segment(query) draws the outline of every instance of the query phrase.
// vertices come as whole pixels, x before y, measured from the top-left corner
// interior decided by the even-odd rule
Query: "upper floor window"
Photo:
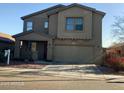
[[[47,29],[49,24],[48,21],[45,21],[44,24],[44,28]]]
[[[81,17],[67,17],[66,20],[66,30],[69,31],[82,31],[83,29],[83,18]]]
[[[28,21],[26,24],[26,29],[27,31],[31,31],[33,26],[33,25],[32,21]]]

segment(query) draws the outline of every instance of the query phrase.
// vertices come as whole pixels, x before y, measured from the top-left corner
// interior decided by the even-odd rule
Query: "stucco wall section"
[[[102,20],[103,16],[99,15],[100,14],[93,13],[93,25],[92,23],[93,27],[92,30],[93,28],[93,36],[94,44],[101,47],[102,45]]]
[[[52,36],[56,37],[57,35],[58,22],[58,14],[53,14],[55,15],[51,15],[49,18],[49,34]]]
[[[93,42],[95,46],[94,49],[94,63],[101,64],[102,63],[102,59],[104,55],[103,56],[102,42],[102,18],[104,17],[96,13],[93,13]]]

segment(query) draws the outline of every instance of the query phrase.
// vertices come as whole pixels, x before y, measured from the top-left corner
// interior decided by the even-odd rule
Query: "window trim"
[[[68,32],[83,32],[84,28],[84,18],[82,17],[66,17],[65,22],[66,23],[65,26],[65,30]],[[70,25],[68,24],[67,23],[67,18],[73,18],[74,19],[74,25],[73,23],[74,29],[75,30],[67,30],[67,25]],[[76,23],[75,19],[78,19],[76,18],[81,18],[82,20],[82,30],[76,30],[76,26],[75,28],[76,25]]]

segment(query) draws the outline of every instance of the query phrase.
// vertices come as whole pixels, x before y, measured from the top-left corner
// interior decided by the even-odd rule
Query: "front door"
[[[47,54],[47,41],[40,41],[42,42],[37,42],[37,45],[38,57],[39,60],[46,60]]]
[[[38,60],[38,55],[37,46],[37,42],[33,42],[31,43],[31,47],[32,59],[34,60]]]

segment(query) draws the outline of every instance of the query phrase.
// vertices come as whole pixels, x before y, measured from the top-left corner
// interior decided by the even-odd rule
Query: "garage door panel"
[[[57,61],[62,61],[72,63],[92,63],[93,55],[93,48],[92,47],[88,47],[76,46],[55,46],[54,51],[54,60]]]

